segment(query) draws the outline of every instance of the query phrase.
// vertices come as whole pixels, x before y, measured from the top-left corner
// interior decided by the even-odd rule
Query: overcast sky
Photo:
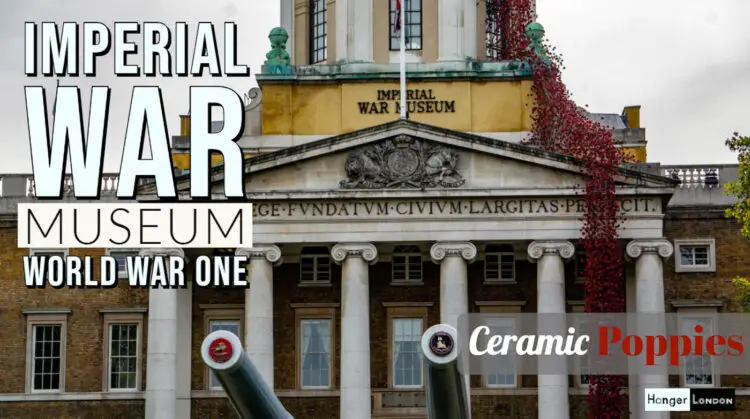
[[[745,26],[750,19],[750,0],[538,0],[539,21],[544,25],[551,41],[566,58],[564,78],[578,105],[587,105],[591,112],[619,113],[625,105],[642,105],[641,121],[647,132],[649,161],[676,164],[736,163],[736,158],[724,147],[724,141],[734,130],[750,134],[750,33]],[[23,72],[23,22],[28,21],[99,21],[111,26],[114,21],[160,21],[172,26],[175,21],[197,22],[210,20],[220,26],[226,20],[239,24],[239,62],[250,65],[253,73],[259,70],[269,46],[267,35],[270,29],[279,24],[279,3],[273,0],[134,0],[123,2],[92,0],[8,0],[0,17],[0,52],[5,58],[0,65],[0,123],[2,127],[0,173],[31,172],[23,90],[24,85],[42,85],[53,90],[55,79],[28,79]],[[61,84],[80,85],[86,103],[91,85],[108,85],[112,87],[107,153],[105,170],[118,170],[132,85],[157,84],[162,88],[170,134],[179,134],[179,114],[188,111],[189,86],[222,84],[243,93],[255,85],[254,79],[166,78],[143,80],[113,77],[111,59],[99,60],[97,78],[62,79]]]

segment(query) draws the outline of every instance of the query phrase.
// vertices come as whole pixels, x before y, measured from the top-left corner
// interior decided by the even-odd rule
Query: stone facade
[[[0,383],[5,400],[0,403],[0,417],[100,417],[104,412],[125,418],[144,418],[143,393],[118,395],[103,392],[103,352],[102,311],[148,308],[148,292],[122,286],[112,290],[66,290],[55,292],[28,290],[18,278],[25,250],[16,248],[15,222],[5,221],[0,230],[3,292],[1,296],[3,327],[1,333],[3,358],[20,360],[6,365]],[[341,319],[341,267],[334,264],[331,269],[331,285],[324,287],[303,287],[299,281],[300,264],[292,258],[273,269],[275,387],[283,403],[295,417],[339,418],[339,390],[307,395],[296,386],[295,331],[295,307],[329,304],[335,308],[337,324]],[[731,278],[749,272],[750,266],[742,255],[750,251],[750,245],[740,237],[738,225],[724,217],[722,211],[669,210],[665,222],[665,236],[671,240],[712,237],[716,242],[716,273],[675,273],[674,256],[666,260],[664,266],[664,285],[667,310],[676,309],[670,304],[687,301],[721,304],[720,312],[737,310]],[[422,284],[407,286],[392,285],[392,261],[380,261],[369,267],[371,367],[372,394],[383,394],[393,390],[388,388],[388,303],[411,303],[425,308],[427,324],[440,323],[440,266],[430,260],[427,243],[422,245]],[[69,309],[66,373],[66,391],[72,400],[22,401],[12,396],[24,394],[27,326],[23,309]],[[206,332],[206,311],[243,309],[245,297],[241,290],[219,289],[196,289],[192,297],[192,370],[189,384],[193,393],[191,418],[210,418],[231,415],[232,409],[222,395],[207,391],[205,368],[199,357],[200,343]],[[517,282],[501,285],[484,283],[485,261],[480,251],[478,260],[467,266],[469,311],[478,312],[482,301],[514,301],[525,312],[537,312],[536,265],[519,257],[516,262]],[[536,376],[524,376],[518,389],[495,390],[482,388],[481,377],[472,377],[472,410],[474,418],[537,418]],[[575,380],[570,377],[570,418],[586,418],[585,389],[575,388]],[[583,286],[574,280],[574,262],[566,265],[566,299],[572,301],[583,299]],[[750,387],[750,376],[721,376],[721,385],[741,389]],[[712,418],[740,418],[750,397],[741,396],[738,401],[741,411],[703,415]],[[334,389],[340,386],[340,355],[331,362],[335,367]],[[143,338],[142,388],[145,388],[147,341]],[[334,353],[341,354],[341,337],[338,333]],[[678,385],[680,377],[671,377],[671,385]],[[672,418],[690,417],[673,413]],[[92,256],[103,252],[86,251]],[[419,415],[419,409],[406,409]],[[148,333],[144,321],[144,336]]]

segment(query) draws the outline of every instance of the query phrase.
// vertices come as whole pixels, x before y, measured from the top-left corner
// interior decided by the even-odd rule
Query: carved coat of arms
[[[432,145],[415,138],[404,135],[396,137],[378,144],[354,151],[348,156],[345,167],[347,179],[341,181],[341,187],[345,189],[415,188],[423,189],[442,187],[453,188],[462,186],[466,181],[457,170],[458,154],[455,150],[439,145]]]

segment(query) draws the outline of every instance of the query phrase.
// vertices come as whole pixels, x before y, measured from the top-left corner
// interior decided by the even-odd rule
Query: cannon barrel
[[[271,388],[267,384],[242,348],[240,339],[232,333],[227,331],[217,331],[210,334],[204,339],[201,349],[201,356],[208,367],[216,376],[235,410],[241,419],[294,419],[283,406]]]
[[[431,327],[423,334],[421,341],[421,348],[423,355],[426,377],[427,406],[429,419],[470,419],[469,410],[470,403],[467,399],[466,384],[463,376],[458,369],[458,348],[457,331],[454,327],[444,324],[439,324]]]

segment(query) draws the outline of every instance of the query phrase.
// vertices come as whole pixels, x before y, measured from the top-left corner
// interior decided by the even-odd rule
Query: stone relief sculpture
[[[416,188],[420,189],[441,187],[454,188],[462,186],[466,181],[457,170],[458,154],[455,150],[439,145],[433,145],[405,135],[401,135],[378,144],[354,151],[348,156],[345,166],[347,178],[339,183],[345,189]]]

